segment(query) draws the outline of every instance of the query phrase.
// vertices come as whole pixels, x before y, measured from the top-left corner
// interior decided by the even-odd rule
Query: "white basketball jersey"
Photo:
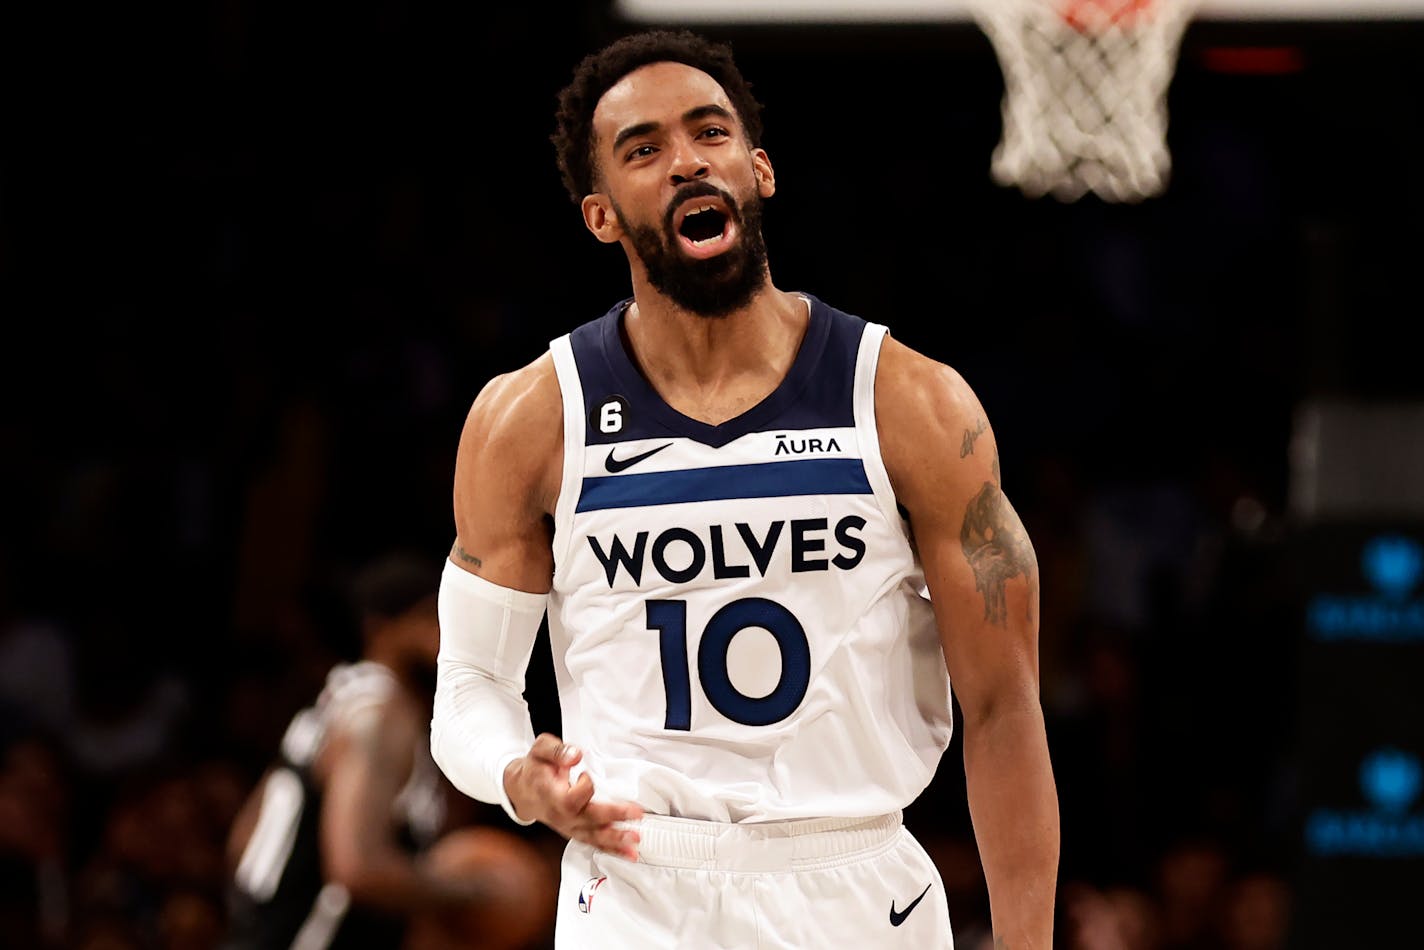
[[[759,404],[723,425],[709,426],[671,409],[643,379],[625,350],[618,325],[629,301],[550,344],[564,403],[564,474],[556,515],[549,626],[566,740],[581,747],[600,798],[634,800],[654,814],[733,822],[884,814],[906,807],[933,778],[952,731],[949,681],[924,582],[880,456],[874,409],[874,374],[885,329],[834,309],[807,295],[811,320],[797,355],[782,384]]]

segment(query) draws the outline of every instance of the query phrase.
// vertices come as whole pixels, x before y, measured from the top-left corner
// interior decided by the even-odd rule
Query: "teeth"
[[[684,221],[698,214],[718,210],[716,203],[709,200],[700,205],[694,207],[683,216]],[[695,248],[704,246],[718,242],[724,237],[726,230],[725,225],[721,233],[699,240],[693,240],[684,236],[690,245]]]

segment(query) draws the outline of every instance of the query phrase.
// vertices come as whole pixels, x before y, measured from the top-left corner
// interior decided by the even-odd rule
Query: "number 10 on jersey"
[[[810,673],[810,646],[800,621],[784,606],[768,599],[752,597],[736,600],[720,608],[708,622],[698,642],[697,659],[698,681],[711,706],[729,719],[749,726],[765,726],[784,720],[798,708],[808,689]],[[651,600],[646,602],[647,627],[660,633],[660,653],[666,700],[665,729],[691,730],[691,679],[688,660],[687,608],[684,600]],[[777,685],[764,697],[751,697],[739,691],[732,682],[728,667],[728,653],[735,635],[749,627],[761,627],[772,635],[780,652],[781,670]]]

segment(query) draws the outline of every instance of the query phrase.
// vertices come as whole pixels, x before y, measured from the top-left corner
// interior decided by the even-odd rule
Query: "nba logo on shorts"
[[[578,906],[581,913],[590,913],[596,889],[606,880],[606,876],[590,878],[581,888],[578,900]]]

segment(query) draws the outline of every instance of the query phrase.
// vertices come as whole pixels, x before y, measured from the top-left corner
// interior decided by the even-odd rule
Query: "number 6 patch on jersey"
[[[593,430],[606,435],[622,432],[627,427],[629,403],[623,396],[614,394],[608,397],[593,408],[589,414],[589,423]]]

